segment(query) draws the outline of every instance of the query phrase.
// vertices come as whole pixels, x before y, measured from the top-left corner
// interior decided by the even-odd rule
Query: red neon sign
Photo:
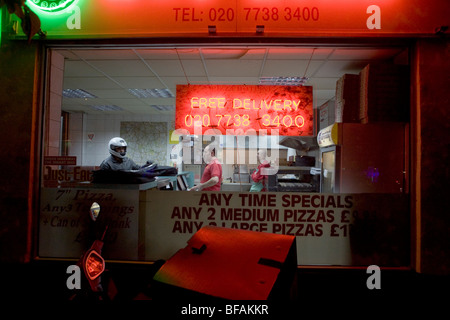
[[[253,132],[258,133],[262,130],[269,135],[273,129],[277,130],[277,134],[285,136],[313,136],[313,103],[311,86],[278,86],[256,85],[177,85],[175,128],[187,130],[190,134],[194,134],[195,127],[201,127],[201,134],[213,134],[210,129],[214,129],[222,134],[232,134],[240,129],[245,133]],[[195,131],[196,135],[200,131]]]

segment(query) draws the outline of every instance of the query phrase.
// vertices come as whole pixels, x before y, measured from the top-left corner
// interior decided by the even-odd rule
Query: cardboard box
[[[319,126],[319,131],[326,127],[327,127],[335,122],[335,101],[334,99],[330,99],[319,107],[319,119],[320,117]]]
[[[336,83],[336,95],[335,122],[342,122],[346,123],[351,122],[357,123],[360,122],[359,114],[360,100],[360,76],[352,74],[344,74]]]
[[[409,115],[409,71],[408,66],[398,65],[387,63],[374,63],[366,66],[360,73],[360,106],[359,117],[362,123],[385,122],[403,122],[408,121]]]
[[[186,247],[180,250],[167,261],[154,276],[155,299],[161,298],[174,299],[191,298],[241,300],[289,300],[296,285],[297,262],[295,237],[291,236],[219,227],[207,226],[202,228],[190,238]]]

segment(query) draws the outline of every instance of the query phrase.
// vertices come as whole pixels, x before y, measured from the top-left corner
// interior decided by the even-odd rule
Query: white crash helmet
[[[127,144],[125,140],[123,138],[119,137],[113,137],[109,142],[109,152],[110,154],[122,159],[125,157],[126,153]],[[125,152],[120,153],[115,150],[118,147],[125,147]]]

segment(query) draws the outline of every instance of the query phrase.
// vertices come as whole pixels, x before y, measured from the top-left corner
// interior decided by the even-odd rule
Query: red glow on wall
[[[201,134],[213,134],[211,128],[222,134],[233,134],[239,131],[248,134],[252,132],[259,133],[265,129],[264,133],[271,134],[272,130],[277,130],[277,134],[285,136],[313,136],[313,102],[311,86],[281,86],[259,85],[177,85],[175,128],[187,130],[191,134],[198,134],[201,126]]]

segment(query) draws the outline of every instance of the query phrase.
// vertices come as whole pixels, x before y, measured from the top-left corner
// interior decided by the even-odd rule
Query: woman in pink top
[[[259,151],[258,149],[258,159],[260,163],[258,167],[251,175],[251,177],[253,181],[253,183],[250,189],[250,192],[255,192],[266,191],[266,185],[267,175],[263,175],[263,168],[268,168],[270,167],[270,163],[266,158],[266,152],[264,149],[260,149]]]

